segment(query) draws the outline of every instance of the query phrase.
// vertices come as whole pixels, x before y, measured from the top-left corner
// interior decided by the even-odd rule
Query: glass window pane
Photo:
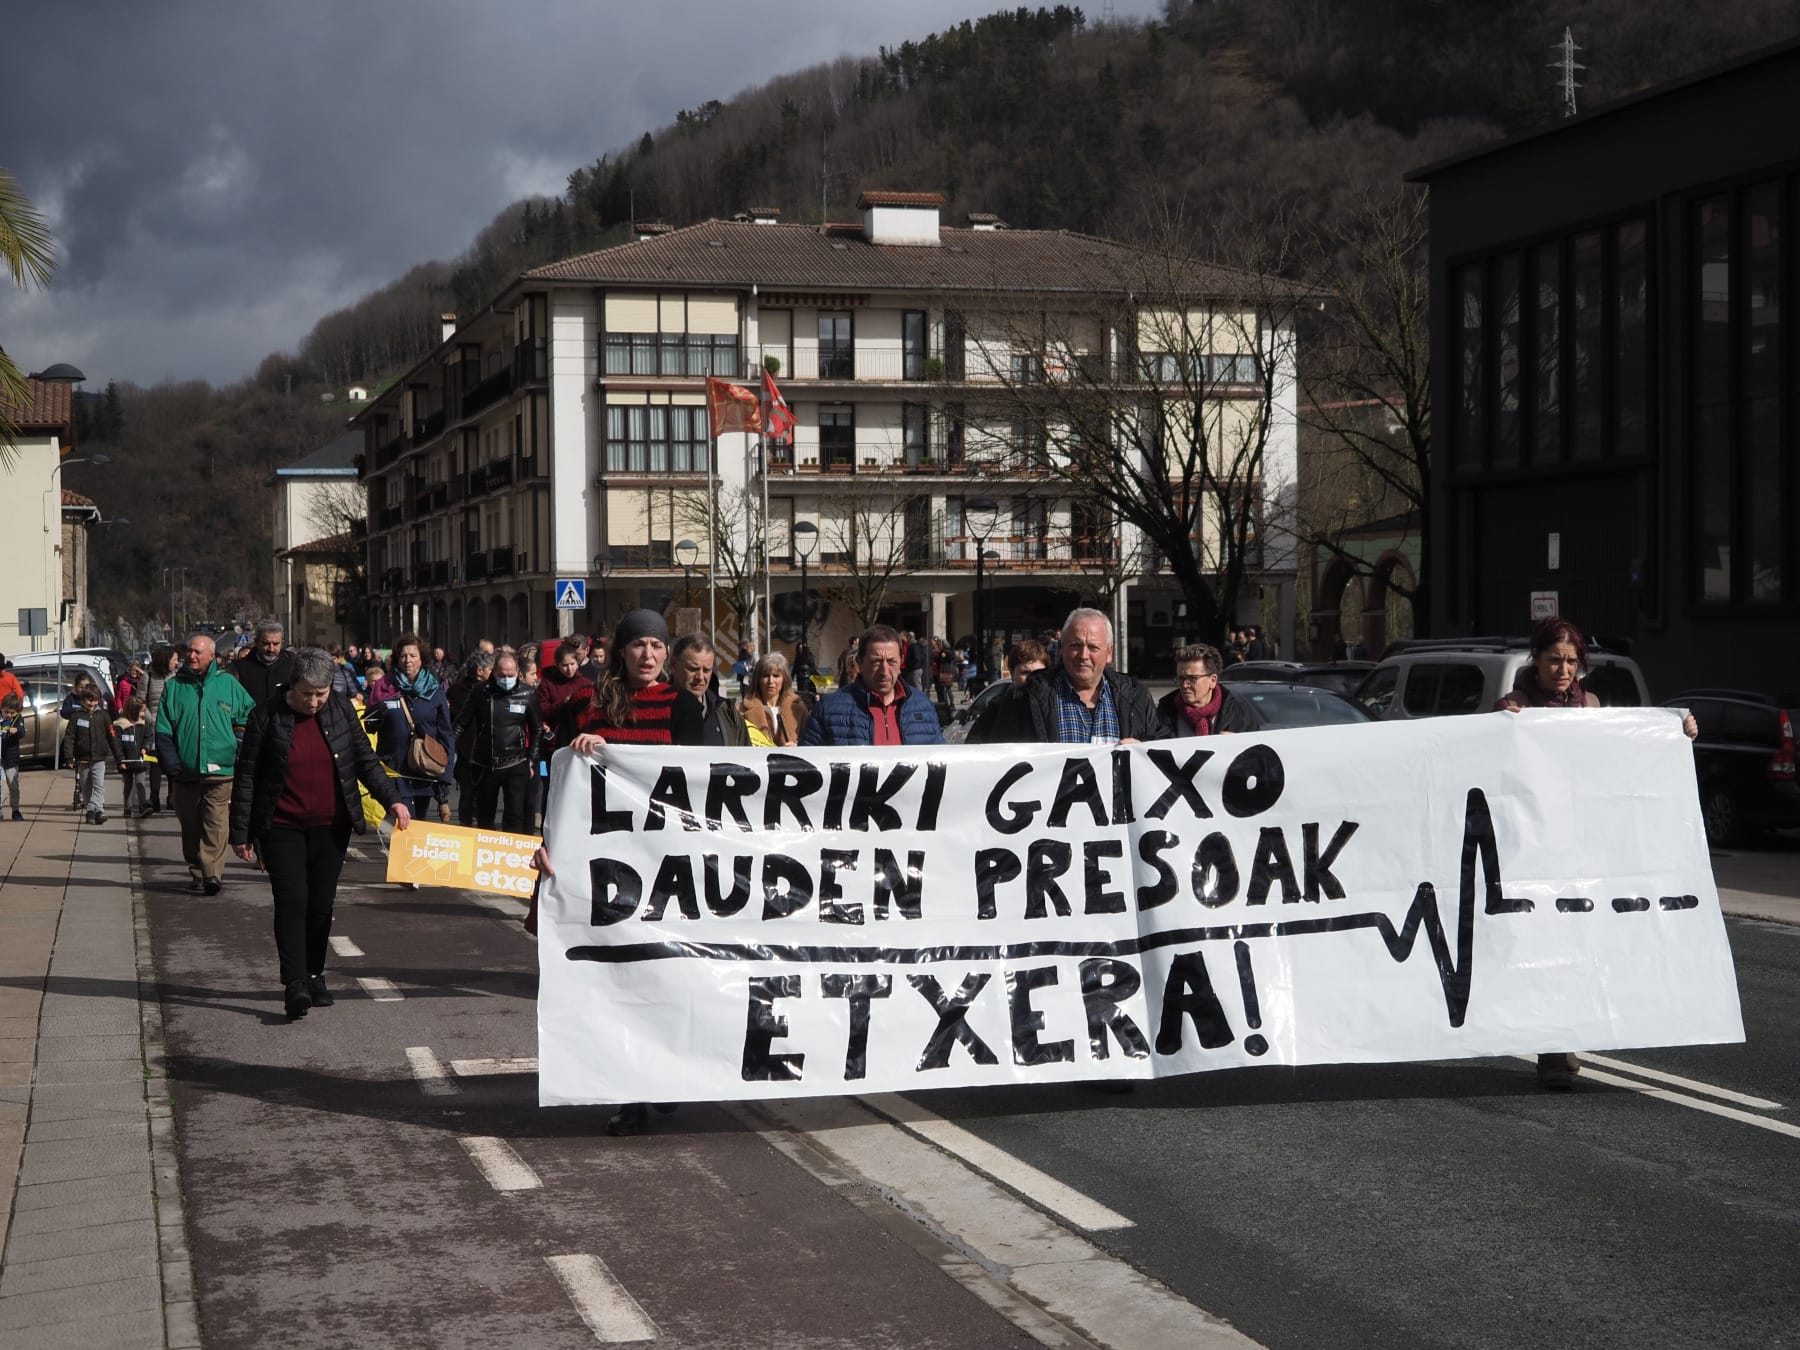
[[[1552,242],[1540,246],[1534,251],[1533,265],[1536,301],[1532,309],[1533,327],[1532,335],[1535,414],[1533,456],[1535,463],[1555,463],[1562,454],[1561,349],[1561,243]]]
[[[1643,220],[1623,222],[1615,229],[1616,323],[1615,331],[1614,448],[1618,455],[1641,455],[1648,450],[1649,388],[1648,288],[1647,227]]]
[[[1731,355],[1731,293],[1730,208],[1724,196],[1698,202],[1694,209],[1695,268],[1689,282],[1696,325],[1693,374],[1696,546],[1701,596],[1708,600],[1728,600],[1731,595],[1731,451],[1729,395]]]
[[[1571,376],[1574,421],[1572,453],[1575,460],[1594,460],[1602,455],[1602,340],[1603,330],[1602,237],[1598,230],[1575,236],[1572,243],[1571,294],[1573,328],[1573,350]]]
[[[1521,360],[1520,353],[1521,330],[1520,259],[1518,254],[1505,254],[1496,259],[1494,276],[1495,290],[1494,299],[1498,364],[1497,371],[1493,462],[1495,467],[1514,467],[1519,463],[1521,428],[1520,401]]]
[[[1483,281],[1481,267],[1477,262],[1458,269],[1455,284],[1455,304],[1458,317],[1456,369],[1458,392],[1455,410],[1455,462],[1459,468],[1480,468],[1485,456],[1483,304]]]
[[[639,375],[653,375],[657,373],[656,362],[656,334],[634,334],[631,339],[632,343],[632,368],[631,373]]]
[[[1765,183],[1744,192],[1747,345],[1744,353],[1742,446],[1747,474],[1749,600],[1780,601],[1783,589],[1783,471],[1780,436],[1782,347],[1780,330],[1782,268],[1780,202],[1777,184]]]

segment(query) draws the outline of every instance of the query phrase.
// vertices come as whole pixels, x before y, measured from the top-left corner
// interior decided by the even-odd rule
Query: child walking
[[[104,799],[105,768],[109,760],[117,767],[120,763],[119,747],[108,712],[103,706],[99,689],[90,682],[81,692],[80,702],[69,722],[64,736],[63,753],[76,768],[76,802],[86,802],[85,816],[88,824],[105,824]]]
[[[22,700],[18,694],[9,692],[0,699],[0,769],[11,808],[11,820],[23,821],[20,794],[20,753],[24,724]]]
[[[146,779],[148,766],[143,758],[149,739],[149,731],[146,725],[144,699],[132,696],[125,701],[121,713],[112,723],[117,744],[123,785],[123,814],[127,819],[134,815],[134,801],[140,816],[150,813]]]

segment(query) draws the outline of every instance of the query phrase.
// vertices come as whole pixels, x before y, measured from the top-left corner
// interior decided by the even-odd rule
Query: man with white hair
[[[156,754],[171,787],[171,794],[180,827],[184,857],[190,870],[190,890],[216,896],[221,888],[228,841],[230,799],[238,749],[238,736],[256,706],[247,690],[217,663],[215,641],[209,634],[197,632],[189,637],[184,652],[184,668],[165,684],[155,727]]]
[[[1072,610],[1061,629],[1059,664],[1037,672],[998,698],[973,726],[967,743],[1127,744],[1159,738],[1162,733],[1154,700],[1141,682],[1110,668],[1114,653],[1112,625],[1103,613],[1089,607]]]

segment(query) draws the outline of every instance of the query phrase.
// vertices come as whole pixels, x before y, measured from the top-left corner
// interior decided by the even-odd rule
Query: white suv
[[[1530,662],[1526,639],[1417,640],[1379,662],[1360,685],[1355,696],[1377,719],[1389,720],[1488,712],[1514,686],[1519,670]],[[1652,701],[1640,668],[1629,657],[1589,648],[1590,669],[1582,678],[1584,686],[1606,707],[1646,706]]]

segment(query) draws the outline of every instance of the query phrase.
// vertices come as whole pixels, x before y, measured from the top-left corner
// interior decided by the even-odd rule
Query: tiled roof
[[[336,470],[353,469],[355,458],[364,452],[365,438],[361,430],[346,431],[323,446],[291,464],[277,470],[277,474],[301,474],[309,470]]]
[[[889,246],[869,243],[859,229],[797,224],[757,224],[712,220],[653,239],[639,240],[542,266],[523,274],[526,281],[632,284],[681,284],[727,288],[797,289],[839,288],[871,290],[1064,293],[1149,296],[1175,294],[1231,296],[1266,284],[1228,268],[1177,260],[1098,237],[1062,231],[940,229],[940,246]]]
[[[23,409],[11,404],[4,405],[8,414],[21,431],[61,430],[73,425],[73,386],[66,382],[27,379],[31,400]]]
[[[91,499],[64,486],[61,490],[61,503],[62,507],[93,508],[98,505]]]
[[[941,207],[946,204],[946,199],[941,193],[925,192],[866,191],[860,195],[857,205],[858,210],[873,207]]]
[[[359,545],[350,532],[345,532],[326,538],[305,542],[279,552],[276,556],[283,559],[314,557],[336,557],[359,551]]]

